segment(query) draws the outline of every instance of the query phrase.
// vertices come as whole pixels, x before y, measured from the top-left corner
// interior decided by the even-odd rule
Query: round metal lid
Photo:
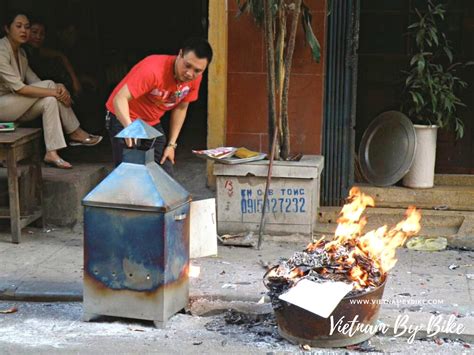
[[[416,138],[414,126],[407,116],[400,112],[396,111],[387,111],[376,117],[370,124],[364,134],[359,149],[359,156],[362,173],[367,181],[377,186],[388,186],[393,184],[403,178],[411,166],[414,158],[416,147]]]

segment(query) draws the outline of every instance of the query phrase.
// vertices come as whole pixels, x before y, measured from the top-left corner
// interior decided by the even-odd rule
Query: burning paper
[[[396,263],[396,248],[402,246],[407,239],[417,234],[421,228],[420,223],[421,215],[416,208],[411,207],[407,210],[405,219],[390,229],[386,225],[371,231],[364,233],[367,220],[363,213],[367,206],[375,206],[372,198],[360,192],[356,187],[350,190],[349,203],[344,206],[337,221],[338,225],[333,241],[327,241],[323,238],[308,245],[304,251],[295,253],[291,258],[283,261],[268,272],[264,280],[274,307],[279,307],[279,300],[278,296],[301,282],[301,278],[316,283],[325,283],[329,281],[346,283],[353,287],[350,295],[366,292],[379,286],[385,281],[387,273]]]
[[[293,287],[283,294],[279,295],[279,299],[295,305],[322,317],[327,318],[331,315],[333,311],[344,297],[352,290],[352,286],[343,282],[332,282],[316,283],[306,279],[302,279]]]

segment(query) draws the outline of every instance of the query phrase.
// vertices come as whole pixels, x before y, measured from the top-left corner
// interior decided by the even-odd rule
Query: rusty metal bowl
[[[337,331],[337,326],[331,335],[331,316],[333,320],[333,327],[335,327],[338,320],[343,319],[343,324],[353,320],[357,316],[357,322],[376,327],[381,301],[386,283],[386,279],[380,286],[365,293],[343,298],[343,299],[328,318],[321,317],[304,309],[281,300],[282,307],[275,309],[275,313],[278,326],[279,333],[282,337],[295,344],[308,345],[316,347],[342,347],[360,343],[375,335],[371,332],[356,331],[351,335],[342,333]],[[357,323],[352,327],[355,331]],[[361,302],[357,305],[355,302]]]

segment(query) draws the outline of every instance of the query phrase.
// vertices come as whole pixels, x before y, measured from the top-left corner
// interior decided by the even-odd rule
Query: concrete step
[[[435,182],[435,186],[441,185],[458,186],[474,186],[474,175],[460,174],[436,174],[434,184]]]
[[[448,245],[453,247],[465,249],[474,250],[474,212],[466,211],[443,211],[423,209],[421,211],[422,217],[421,222],[422,228],[419,233],[419,236],[426,237],[436,237],[441,236],[448,238]],[[395,225],[404,218],[405,208],[367,208],[365,212],[368,222],[364,230],[369,231],[384,225],[391,227]],[[340,207],[319,207],[318,223],[313,230],[316,235],[324,235],[329,236],[333,235],[336,229],[338,215],[341,209]]]
[[[43,185],[43,203],[44,221],[46,225],[66,227],[70,227],[83,220],[83,208],[81,204],[82,198],[98,184],[112,170],[112,166],[101,164],[83,164],[75,163],[73,169],[66,170],[49,167],[42,167]],[[29,200],[33,198],[33,194],[29,189],[31,186],[31,180],[28,174],[28,170],[26,166],[21,166],[19,170],[20,180],[20,195],[29,194],[30,198],[20,199],[20,206],[22,212],[28,208]],[[0,207],[8,207],[9,203],[7,177],[7,172],[5,168],[0,168]]]
[[[474,212],[458,211],[442,211],[422,209],[421,211],[422,217],[422,223],[424,226],[436,228],[440,227],[459,228],[467,215],[474,215]],[[406,209],[402,208],[372,208],[368,207],[364,213],[368,218],[368,225],[394,225],[404,218]],[[319,209],[318,222],[325,224],[330,223],[328,224],[336,223],[341,207],[328,207],[324,206]]]
[[[42,171],[43,177],[43,197],[44,201],[43,206],[44,215],[46,224],[58,226],[68,226],[70,227],[83,220],[83,209],[81,202],[84,196],[89,192],[101,181],[105,178],[112,169],[112,165],[96,164],[83,164],[75,163],[73,169],[62,169],[43,167]]]
[[[444,208],[448,210],[469,211],[474,211],[474,176],[468,175],[436,175],[435,187],[427,189],[415,189],[398,186],[383,187],[379,187],[363,184],[356,185],[364,192],[374,198],[376,207],[406,208],[411,205],[426,209]]]
[[[443,236],[456,234],[464,221],[465,217],[462,212],[444,211],[430,211],[422,210],[422,228],[419,235],[426,236]],[[369,220],[364,230],[368,231],[386,225],[390,227],[394,226],[404,218],[405,209],[385,208],[368,208],[365,214]],[[318,220],[319,224],[317,230],[319,232],[326,232],[333,234],[337,226],[337,219],[340,207],[321,207]]]

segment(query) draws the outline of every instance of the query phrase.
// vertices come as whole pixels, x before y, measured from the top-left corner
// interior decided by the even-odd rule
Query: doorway
[[[363,0],[360,6],[360,30],[358,60],[357,110],[356,117],[356,149],[359,145],[363,134],[370,123],[381,112],[400,109],[400,100],[403,84],[402,71],[407,69],[413,48],[413,44],[406,34],[408,25],[416,21],[415,7],[421,9],[426,5],[426,0]],[[461,78],[468,82],[469,86],[460,96],[469,107],[458,110],[465,123],[465,133],[462,139],[456,141],[453,134],[439,129],[436,164],[436,173],[474,174],[474,65],[459,73]],[[455,62],[465,62],[474,60],[474,2],[469,0],[447,0],[448,11],[446,15],[447,35],[453,47]]]
[[[94,99],[98,102],[78,117],[85,128],[95,133],[104,133],[105,102],[112,90],[134,64],[150,54],[176,54],[185,39],[192,36],[208,37],[208,0],[181,0],[152,2],[143,0],[136,0],[129,4],[112,2],[85,0],[46,0],[42,1],[22,0],[0,0],[0,13],[5,14],[12,10],[19,9],[28,13],[29,17],[37,17],[47,25],[46,45],[64,52],[78,71],[94,80],[97,89]],[[198,100],[190,105],[187,117],[179,138],[180,152],[205,148],[207,135],[207,70],[201,84]],[[110,160],[107,156],[99,159],[103,161]],[[169,121],[165,118],[163,122],[165,127]],[[110,153],[107,148],[101,150]]]

